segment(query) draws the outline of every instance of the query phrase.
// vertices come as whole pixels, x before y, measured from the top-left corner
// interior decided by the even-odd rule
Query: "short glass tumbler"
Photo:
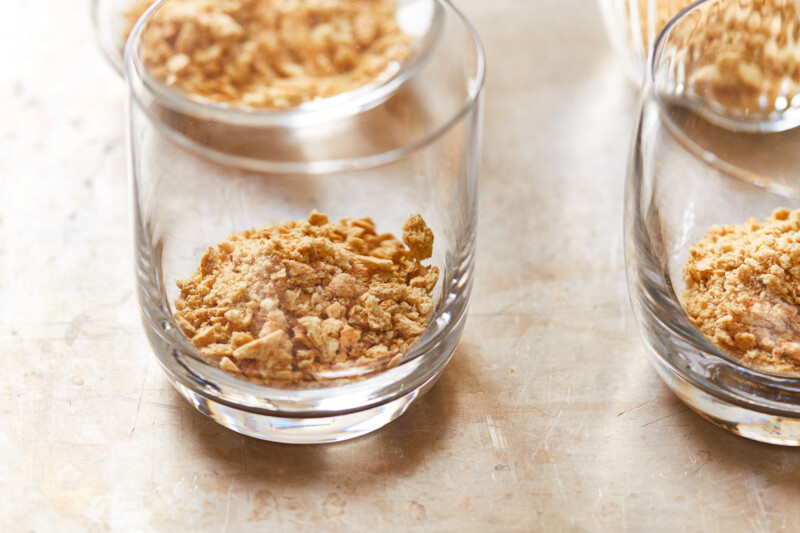
[[[322,443],[349,439],[374,431],[397,417],[434,384],[453,355],[464,326],[472,282],[476,227],[484,57],[479,40],[469,23],[447,0],[410,0],[436,16],[436,38],[424,45],[424,57],[375,87],[315,105],[279,111],[228,107],[197,101],[150,78],[140,55],[141,35],[153,10],[137,23],[126,46],[125,72],[129,88],[129,143],[131,156],[138,293],[145,331],[158,360],[176,389],[203,414],[238,432],[258,438],[287,443]],[[432,316],[425,332],[399,363],[379,372],[337,374],[338,379],[286,387],[240,379],[209,363],[182,332],[174,315],[174,303],[180,292],[175,282],[193,274],[206,250],[231,234],[273,223],[307,219],[313,210],[328,214],[330,219],[371,217],[379,233],[390,232],[399,237],[404,221],[410,214],[420,213],[434,234],[433,254],[429,262],[439,268]]]
[[[784,445],[800,445],[800,379],[796,373],[777,372],[744,364],[740,356],[719,348],[694,325],[683,305],[687,287],[684,271],[692,247],[715,225],[742,225],[751,217],[763,221],[779,208],[798,209],[800,199],[800,130],[780,127],[766,114],[757,128],[752,121],[735,128],[735,112],[746,108],[733,109],[728,121],[708,120],[727,111],[710,87],[696,88],[698,97],[691,104],[685,101],[688,83],[693,79],[696,55],[685,53],[693,47],[727,47],[729,61],[745,61],[763,73],[765,93],[771,67],[762,63],[764,58],[739,56],[733,39],[722,45],[713,39],[727,39],[725,32],[706,33],[700,23],[722,9],[757,9],[752,6],[708,0],[697,4],[666,26],[657,43],[646,80],[629,163],[625,208],[626,258],[629,289],[640,330],[652,363],[665,382],[680,399],[705,418],[730,431],[755,440]],[[753,94],[744,78],[734,76],[724,80],[727,102],[748,102],[739,96]],[[773,24],[795,25],[797,21],[777,18]],[[780,47],[795,47],[791,40],[775,43]],[[736,16],[743,21],[753,14],[743,11]],[[765,285],[761,298],[773,298]],[[713,104],[713,113],[702,107]],[[778,319],[771,325],[780,329]]]

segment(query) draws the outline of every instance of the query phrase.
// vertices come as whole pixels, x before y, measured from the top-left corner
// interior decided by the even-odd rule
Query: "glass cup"
[[[440,29],[412,68],[402,68],[391,79],[362,90],[286,110],[240,108],[199,101],[150,77],[141,57],[142,33],[163,2],[147,13],[133,29],[125,51],[125,73],[129,88],[129,143],[131,156],[138,291],[144,327],[158,360],[175,388],[202,413],[237,432],[263,439],[291,443],[318,443],[344,440],[371,432],[395,419],[435,383],[452,356],[464,326],[472,280],[476,227],[484,55],[473,28],[448,0],[415,0],[416,6],[439,14]],[[399,237],[404,220],[412,213],[421,214],[435,236],[430,263],[440,269],[430,324],[413,347],[387,367],[363,367],[290,385],[232,375],[203,357],[182,331],[175,316],[176,282],[193,274],[206,250],[232,234],[267,224],[306,219],[313,210],[328,214],[330,219],[372,217],[378,232],[390,232]]]
[[[631,81],[638,87],[642,85],[649,53],[656,38],[667,23],[683,9],[690,5],[693,0],[598,0],[607,33],[614,49],[623,62],[626,73]]]
[[[664,381],[683,402],[707,419],[728,430],[752,439],[783,445],[800,445],[800,379],[791,356],[781,355],[786,366],[755,364],[744,342],[739,352],[715,332],[708,338],[699,330],[706,320],[686,312],[687,293],[707,295],[712,293],[696,292],[692,269],[685,270],[693,248],[716,225],[742,225],[753,216],[762,222],[780,208],[797,209],[800,205],[800,128],[774,128],[776,118],[768,113],[761,115],[763,123],[737,127],[735,116],[750,116],[771,108],[765,98],[755,97],[748,77],[740,75],[708,77],[708,71],[719,64],[702,62],[696,50],[726,49],[726,72],[742,73],[755,68],[762,74],[761,95],[776,95],[776,88],[795,84],[760,53],[741,52],[739,36],[723,31],[706,32],[708,20],[768,20],[777,36],[794,34],[795,18],[769,18],[767,3],[744,3],[709,0],[697,3],[667,25],[657,41],[645,83],[640,114],[634,136],[627,180],[625,214],[627,275],[632,302],[650,360]],[[759,309],[767,309],[756,326],[764,340],[778,335],[787,342],[800,339],[772,309],[797,307],[768,286],[763,276],[749,286],[725,269],[733,301],[746,294],[757,294],[747,307],[730,308],[733,327],[756,328],[747,316]],[[774,39],[779,54],[796,46],[793,39]],[[725,267],[731,269],[740,266],[739,261]],[[727,120],[713,119],[726,114]]]

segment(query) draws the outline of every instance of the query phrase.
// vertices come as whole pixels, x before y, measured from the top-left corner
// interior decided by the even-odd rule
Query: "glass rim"
[[[788,198],[800,199],[800,185],[792,185],[784,183],[754,171],[747,170],[718,156],[713,152],[705,149],[683,132],[682,128],[673,119],[668,112],[663,99],[656,90],[655,77],[656,64],[661,58],[668,34],[688,15],[704,4],[721,0],[697,0],[678,12],[663,28],[659,33],[651,49],[647,64],[643,93],[643,97],[650,96],[656,104],[659,116],[672,136],[680,144],[705,165],[709,166],[728,176],[769,192]],[[767,130],[761,134],[769,134]]]
[[[171,109],[234,125],[257,126],[300,126],[318,123],[353,115],[370,109],[386,101],[418,73],[434,51],[441,35],[435,35],[435,40],[415,63],[401,75],[394,74],[382,83],[374,84],[374,82],[350,92],[359,94],[354,96],[346,93],[325,99],[332,100],[318,107],[295,107],[282,110],[227,106],[223,107],[213,101],[205,102],[190,98],[185,92],[170,87],[150,77],[133,44],[138,41],[145,26],[152,16],[167,0],[157,0],[139,17],[124,46],[123,63],[124,76],[130,89],[134,79],[138,79],[148,92]],[[475,76],[476,83],[469,84],[466,98],[449,120],[412,145],[401,147],[399,151],[412,146],[412,150],[433,141],[447,131],[477,105],[485,83],[486,69],[485,50],[473,25],[450,0],[430,0],[436,6],[431,25],[443,24],[445,15],[442,10],[446,9],[452,12],[471,37],[477,57]]]

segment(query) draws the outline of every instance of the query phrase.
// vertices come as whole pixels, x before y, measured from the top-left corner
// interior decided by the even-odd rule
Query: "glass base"
[[[408,394],[382,405],[351,413],[326,417],[298,418],[272,416],[248,411],[222,404],[203,396],[174,380],[170,379],[175,389],[200,412],[223,426],[242,434],[259,439],[281,443],[298,444],[317,444],[337,442],[352,439],[375,431],[402,415],[412,403],[430,389],[436,380],[436,376]]]
[[[681,401],[701,416],[718,426],[733,433],[749,439],[771,444],[790,446],[800,446],[800,419],[783,417],[753,410],[729,403],[710,395],[673,372],[659,357],[650,355],[652,362],[662,379]]]

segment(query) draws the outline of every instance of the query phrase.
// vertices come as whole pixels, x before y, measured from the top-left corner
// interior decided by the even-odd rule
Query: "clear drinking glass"
[[[762,113],[765,107],[774,110],[763,97],[752,99],[752,87],[740,76],[715,78],[720,85],[697,84],[699,70],[713,67],[698,62],[693,50],[724,46],[732,73],[744,62],[763,73],[762,95],[776,94],[774,89],[795,83],[790,77],[783,77],[758,54],[748,56],[736,53],[737,37],[723,31],[706,32],[708,18],[769,21],[777,35],[788,32],[790,38],[776,38],[774,45],[780,51],[794,49],[794,18],[767,17],[768,3],[701,1],[669,24],[658,39],[645,84],[641,112],[635,131],[627,180],[625,226],[626,258],[629,289],[642,336],[653,365],[675,394],[699,414],[729,431],[760,441],[788,445],[800,445],[800,377],[794,372],[780,372],[748,366],[730,350],[718,348],[694,326],[683,306],[686,284],[683,271],[692,245],[704,236],[713,225],[743,224],[752,216],[763,222],[777,208],[800,208],[800,130],[775,127],[782,117],[769,113],[761,115],[763,122],[757,128],[752,121],[736,128],[736,117]],[[777,330],[783,326],[777,318],[759,326]],[[775,296],[765,285],[759,299]],[[713,119],[726,114],[726,120]]]
[[[615,51],[624,63],[625,70],[630,80],[639,87],[642,83],[650,50],[656,38],[670,19],[691,4],[693,0],[598,0],[607,33]]]
[[[140,54],[142,32],[157,7],[136,24],[126,47],[125,72],[129,87],[129,127],[134,207],[134,223],[139,296],[144,326],[155,354],[175,388],[201,412],[233,430],[262,439],[293,443],[319,443],[348,439],[373,431],[399,416],[435,382],[451,358],[463,328],[472,282],[480,140],[484,55],[475,31],[448,0],[413,0],[419,10],[438,16],[439,30],[410,68],[403,65],[390,80],[344,95],[287,110],[244,109],[197,101],[149,77]],[[313,209],[328,214],[330,219],[371,217],[379,232],[390,232],[399,237],[404,220],[412,213],[420,213],[435,235],[432,263],[440,270],[430,325],[400,363],[385,370],[337,373],[338,381],[307,382],[294,387],[266,385],[233,376],[208,363],[183,334],[173,314],[178,280],[193,274],[205,250],[231,234],[274,222],[305,220]]]

